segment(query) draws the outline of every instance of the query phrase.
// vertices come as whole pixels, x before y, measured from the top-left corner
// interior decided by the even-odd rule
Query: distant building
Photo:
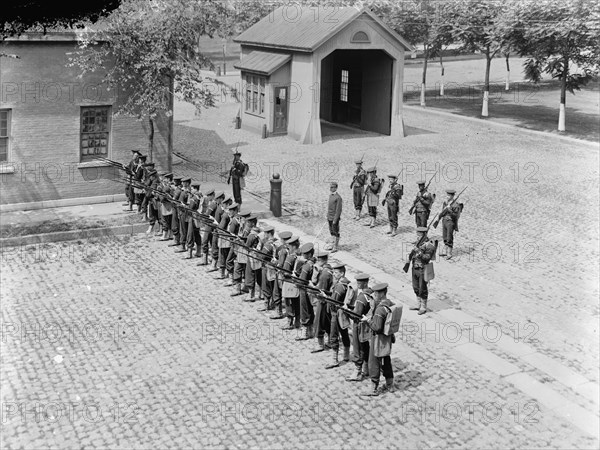
[[[46,34],[30,33],[4,41],[0,46],[0,53],[17,55],[19,59],[0,57],[0,204],[40,202],[50,205],[72,204],[106,200],[105,196],[124,193],[123,186],[109,179],[115,177],[115,170],[93,159],[96,155],[121,162],[129,162],[132,148],[148,154],[148,123],[139,121],[132,117],[114,116],[123,93],[101,84],[101,74],[90,74],[80,77],[81,68],[68,66],[68,54],[77,50],[77,32],[50,32]],[[167,165],[167,123],[159,121],[154,137],[153,157],[158,169]],[[81,197],[98,197],[80,201]]]
[[[242,95],[241,122],[243,128],[260,132],[266,127],[268,135],[287,134],[305,144],[322,143],[321,120],[344,124],[387,135],[403,136],[402,107],[403,68],[405,51],[413,51],[412,46],[366,8],[344,7],[312,7],[290,4],[278,8],[233,40],[241,44],[241,61],[234,66],[241,70],[243,91]]]

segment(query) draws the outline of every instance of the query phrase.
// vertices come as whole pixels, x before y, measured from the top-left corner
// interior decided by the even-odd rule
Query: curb
[[[59,232],[27,235],[0,239],[0,248],[27,245],[31,245],[81,239],[87,239],[118,235],[132,235],[145,232],[149,224],[145,222],[136,224],[116,226],[116,227],[93,228],[81,230],[74,230]],[[273,214],[269,211],[256,213],[259,220],[269,219],[273,218]]]
[[[121,202],[125,201],[126,197],[125,194],[109,194],[109,195],[90,197],[82,197],[41,201],[36,202],[14,203],[4,204],[0,205],[0,212],[5,212],[22,211],[74,206],[97,204],[108,203]]]
[[[132,235],[144,232],[148,225],[146,222],[140,224],[124,225],[115,227],[101,228],[94,228],[82,230],[74,230],[59,232],[30,235],[0,239],[0,248],[24,245],[31,245],[64,241],[79,239],[87,239],[118,235]]]
[[[597,150],[600,149],[600,143],[579,139],[571,137],[552,134],[542,131],[534,130],[513,125],[494,121],[493,118],[484,119],[457,114],[430,108],[413,105],[408,105],[404,104],[403,108],[413,111],[428,113],[450,118],[466,120],[481,125],[489,125],[521,132],[523,133],[569,143],[592,147]]]

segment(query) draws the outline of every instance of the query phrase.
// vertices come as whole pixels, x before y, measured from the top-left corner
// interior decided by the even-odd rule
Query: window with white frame
[[[342,70],[341,73],[340,97],[340,101],[347,102],[348,100],[348,90],[349,74],[348,70]]]
[[[266,78],[256,75],[247,74],[245,77],[246,88],[245,107],[246,112],[262,116],[264,115],[265,107],[265,92]]]
[[[11,109],[0,109],[0,162],[5,162],[9,160],[9,150],[10,128],[10,123]]]
[[[110,142],[110,137],[111,119],[110,106],[95,106],[93,107],[81,107],[80,156],[81,162],[90,161],[99,156],[107,158]]]

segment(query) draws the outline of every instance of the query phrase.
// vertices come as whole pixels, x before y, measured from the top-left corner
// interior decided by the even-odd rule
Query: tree
[[[496,0],[457,0],[452,20],[453,33],[456,39],[462,43],[462,49],[475,53],[480,52],[486,56],[486,66],[482,110],[482,117],[488,117],[488,110],[490,83],[489,84],[491,63],[494,57],[507,47],[509,28],[507,24],[507,17],[513,17],[514,11],[513,7],[515,3],[509,1],[501,3]]]
[[[427,106],[425,101],[427,68],[429,60],[441,54],[442,49],[448,46],[452,41],[452,29],[448,21],[449,17],[448,10],[451,6],[452,2],[433,0],[412,0],[408,2],[399,2],[389,11],[375,11],[393,28],[414,46],[423,45],[423,64],[420,105]],[[384,7],[390,8],[388,4]]]
[[[544,72],[561,81],[558,131],[566,131],[565,120],[566,92],[574,93],[598,76],[600,65],[600,50],[598,46],[600,39],[600,14],[595,3],[584,0],[546,0],[542,2],[533,2],[520,5],[512,24],[511,43],[521,56],[529,57],[524,64],[526,78],[536,83],[540,81]]]
[[[119,6],[122,0],[102,0],[91,2],[54,1],[40,0],[13,0],[2,5],[2,27],[0,31],[0,36],[3,41],[7,37],[19,35],[24,32],[33,30],[45,32],[49,28],[70,28],[77,27],[81,28],[88,22],[94,23],[114,10]]]
[[[174,97],[195,105],[198,113],[202,108],[214,106],[214,96],[209,90],[201,88],[201,83],[207,79],[200,74],[203,67],[213,68],[212,63],[201,51],[197,43],[201,35],[212,37],[222,32],[223,18],[229,14],[224,3],[219,0],[155,0],[151,2],[143,0],[124,0],[121,6],[108,18],[105,29],[92,34],[89,39],[81,43],[80,48],[71,58],[71,65],[79,66],[83,73],[100,71],[103,75],[103,80],[108,86],[117,87],[126,94],[123,102],[118,104],[117,115],[132,115],[141,120],[148,120],[149,126],[148,142],[150,155],[152,160],[155,120],[160,113],[169,118],[168,154],[167,168],[171,171]]]

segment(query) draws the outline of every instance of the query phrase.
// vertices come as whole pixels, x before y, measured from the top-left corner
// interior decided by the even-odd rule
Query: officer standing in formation
[[[340,224],[339,226],[342,210],[342,199],[337,191],[338,185],[337,181],[330,184],[330,193],[328,203],[327,221],[328,220],[330,234],[333,240],[332,245],[330,249],[332,253],[337,252],[340,238]]]
[[[388,175],[389,181],[389,188],[386,194],[385,198],[382,202],[382,207],[387,204],[387,208],[389,224],[389,231],[385,234],[391,234],[392,238],[397,235],[399,202],[401,200],[403,193],[403,186],[397,183],[397,175],[392,174]]]
[[[242,206],[242,198],[241,191],[245,186],[245,177],[247,174],[247,166],[241,159],[241,153],[235,149],[234,154],[234,160],[229,172],[229,176],[226,184],[232,183],[234,200],[238,205]]]
[[[379,195],[382,189],[382,185],[383,181],[377,177],[377,167],[372,167],[366,170],[369,177],[365,190],[365,194],[367,203],[368,211],[370,218],[369,222],[363,225],[374,228],[376,224],[377,213],[377,209],[379,202]]]

